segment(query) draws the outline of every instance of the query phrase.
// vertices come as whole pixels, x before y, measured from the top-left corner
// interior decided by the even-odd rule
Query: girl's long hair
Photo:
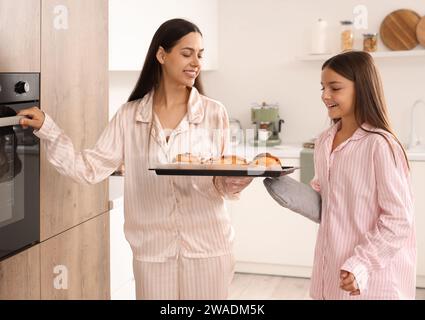
[[[147,53],[141,73],[135,87],[132,92],[127,102],[129,102],[143,98],[148,93],[154,88],[157,88],[160,82],[162,74],[161,66],[156,57],[157,52],[161,46],[166,52],[170,52],[172,49],[181,38],[192,32],[198,33],[202,36],[200,29],[193,23],[183,19],[172,19],[163,23],[156,32],[153,37]],[[200,77],[199,75],[195,80],[194,87],[203,95],[203,89]]]
[[[395,156],[394,151],[387,137],[381,133],[368,130],[360,126],[365,122],[376,128],[381,129],[391,134],[400,146],[404,154],[408,168],[409,164],[405,150],[393,130],[390,123],[382,85],[378,70],[375,65],[372,57],[369,53],[361,51],[348,51],[337,55],[329,59],[323,64],[322,69],[329,68],[347,79],[354,82],[355,88],[355,118],[358,126],[363,130],[370,133],[378,134],[385,138],[391,148],[394,159],[395,161]],[[333,119],[335,124],[340,119]]]

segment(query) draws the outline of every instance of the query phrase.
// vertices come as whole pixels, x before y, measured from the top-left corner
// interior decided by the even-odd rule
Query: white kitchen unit
[[[118,176],[111,176],[109,179],[109,190],[111,206],[113,207],[110,213],[110,272],[111,294],[111,300],[135,300],[135,287],[132,264],[132,252],[129,244],[125,238],[123,227],[124,225],[124,208],[123,201],[124,177]]]
[[[109,0],[109,51],[110,55],[109,68],[110,71],[141,71],[149,45],[155,32],[160,25],[168,19],[177,18],[185,18],[195,23],[200,29],[203,35],[205,51],[203,62],[203,70],[213,70],[218,68],[218,0],[165,0],[159,1],[137,0]]]
[[[414,196],[415,210],[416,225],[417,247],[418,256],[417,261],[417,286],[425,289],[425,199],[424,195],[425,189],[425,160],[421,161],[410,161],[412,182],[412,187]]]
[[[314,251],[318,225],[307,219],[277,204],[268,193],[263,185],[263,178],[256,178],[248,188],[243,191],[239,201],[227,201],[227,205],[235,231],[235,241],[236,271],[240,272],[302,277],[310,277],[313,263]],[[408,153],[411,167],[412,187],[415,199],[415,206],[418,252],[417,287],[425,287],[425,197],[423,196],[425,188],[425,154]],[[287,147],[283,146],[279,148],[271,148],[267,151],[281,158],[283,165],[298,166],[301,148]],[[290,176],[299,181],[299,170]],[[252,154],[257,152],[247,151]]]
[[[313,260],[314,249],[318,225],[295,213],[278,205],[268,193],[263,184],[263,178],[255,178],[249,187],[242,192],[240,200],[226,202],[236,232],[235,247],[235,253],[237,262],[236,271],[241,272],[266,274],[283,275],[302,277],[310,277]],[[299,153],[297,158],[281,158],[282,163],[286,166],[299,166]],[[299,181],[300,173],[297,171],[290,176]],[[270,150],[273,154],[277,154]]]

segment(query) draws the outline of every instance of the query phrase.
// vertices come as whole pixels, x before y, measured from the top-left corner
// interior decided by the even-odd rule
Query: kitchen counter
[[[411,152],[408,150],[406,151],[409,161],[425,161],[425,151],[421,152]]]
[[[281,145],[270,147],[259,146],[245,145],[247,146],[242,145],[238,145],[235,150],[236,154],[245,158],[248,160],[252,160],[257,154],[264,153],[268,152],[279,158],[283,159],[288,158],[299,158],[301,152],[303,148],[301,144],[284,144],[286,145]]]
[[[249,145],[238,145],[235,150],[236,154],[250,160],[256,155],[260,153],[268,152],[281,159],[300,158],[301,151],[303,150],[302,144],[283,144],[278,146],[270,147],[260,147]],[[425,151],[412,151],[406,150],[407,156],[409,161],[425,161]]]

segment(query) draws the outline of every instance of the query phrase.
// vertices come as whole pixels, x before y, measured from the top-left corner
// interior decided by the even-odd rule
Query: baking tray
[[[277,177],[293,173],[296,170],[300,167],[283,166],[281,167],[272,167],[268,168],[260,166],[234,165],[194,164],[162,164],[148,170],[156,172],[157,175],[168,175],[191,176],[235,176],[258,177]]]

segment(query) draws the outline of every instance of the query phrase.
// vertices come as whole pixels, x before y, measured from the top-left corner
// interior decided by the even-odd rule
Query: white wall
[[[140,74],[140,72],[128,71],[109,71],[109,118],[111,119],[122,104],[124,104],[128,99],[135,85]]]
[[[249,105],[253,102],[278,102],[281,107],[281,117],[286,121],[282,135],[283,142],[300,142],[310,139],[328,126],[328,121],[325,110],[320,101],[320,61],[307,62],[299,61],[297,57],[307,54],[311,43],[310,28],[314,21],[320,17],[326,19],[330,25],[330,30],[334,35],[330,42],[334,49],[338,41],[339,21],[353,18],[353,7],[359,4],[367,5],[369,13],[369,32],[379,31],[379,26],[384,17],[392,11],[401,8],[410,8],[425,16],[425,0],[390,0],[386,1],[366,0],[361,2],[352,0],[219,0],[219,71],[209,71],[202,74],[207,95],[223,102],[228,109],[231,116],[240,119],[244,127],[250,126],[250,114]],[[425,98],[425,57],[413,57],[411,58],[389,58],[377,60],[381,73],[391,118],[395,129],[403,142],[408,140],[410,118],[409,113],[410,107],[417,98]],[[118,97],[128,97],[137,77],[137,73],[111,73],[111,114],[123,100]],[[420,121],[424,128],[425,113]],[[387,50],[381,42],[379,50]],[[361,49],[361,43],[357,42],[357,48]],[[422,135],[425,139],[425,130]]]
[[[158,1],[144,0],[109,0],[109,41],[110,45],[109,56],[109,70],[120,71],[129,71],[141,69],[152,38],[155,32],[160,25],[167,20],[178,17],[184,18],[195,23],[202,30],[204,42],[205,51],[211,53],[204,60],[204,70],[213,70],[217,68],[217,58],[218,54],[217,35],[218,0],[162,0]]]

